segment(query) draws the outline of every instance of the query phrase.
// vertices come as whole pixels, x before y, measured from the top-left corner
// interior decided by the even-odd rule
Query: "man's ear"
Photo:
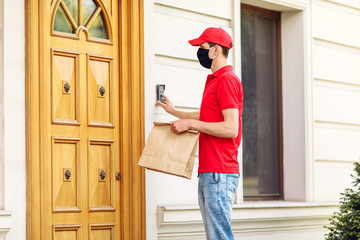
[[[217,52],[223,54],[223,50],[221,46],[217,45],[215,45],[216,49]]]

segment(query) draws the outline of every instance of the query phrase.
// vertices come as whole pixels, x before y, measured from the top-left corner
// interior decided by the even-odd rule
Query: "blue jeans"
[[[232,205],[235,193],[239,183],[239,174],[228,174],[210,172],[206,173],[199,173],[198,192],[198,200],[206,232],[206,236],[208,240],[233,240],[234,238],[231,227],[231,219]]]

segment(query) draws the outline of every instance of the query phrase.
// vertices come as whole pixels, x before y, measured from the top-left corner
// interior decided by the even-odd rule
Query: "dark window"
[[[280,22],[280,13],[246,5],[243,4],[241,14],[241,45],[242,67],[242,82],[244,90],[243,136],[243,163],[244,199],[249,200],[282,199],[282,138],[281,83]]]

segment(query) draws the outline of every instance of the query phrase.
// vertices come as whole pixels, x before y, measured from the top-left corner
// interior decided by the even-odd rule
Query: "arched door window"
[[[109,33],[105,17],[106,15],[104,7],[99,4],[93,0],[60,0],[57,7],[53,23],[53,33],[77,34],[80,29],[85,29],[88,33],[88,37],[92,38],[96,38],[112,40],[109,37]]]

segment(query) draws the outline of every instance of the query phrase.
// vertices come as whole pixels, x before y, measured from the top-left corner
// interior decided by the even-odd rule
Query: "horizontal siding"
[[[316,1],[313,5],[312,13],[313,31],[313,36],[318,39],[321,39],[333,42],[358,48],[360,48],[360,28],[357,26],[360,26],[360,11],[355,9],[341,6],[337,4],[330,3],[326,1]]]
[[[191,180],[170,175],[161,173],[160,172],[157,178],[157,203],[159,206],[168,204],[173,205],[193,205],[197,204],[198,194],[197,183],[197,179],[198,161],[197,158],[195,163]]]
[[[194,108],[200,108],[201,99],[206,79],[208,73],[203,70],[187,68],[172,65],[160,64],[155,64],[155,78],[158,82],[166,85],[165,91],[167,96],[169,96],[173,103],[178,107],[178,106]],[[160,59],[163,61],[166,59]]]
[[[316,123],[314,131],[314,158],[317,160],[327,160],[331,161],[348,162],[352,162],[360,160],[360,127],[355,127],[351,126],[345,127],[341,125],[324,124]]]
[[[313,95],[314,129],[313,133],[314,165],[314,201],[339,201],[341,192],[351,186],[351,175],[353,171],[353,162],[359,160],[360,156],[360,110],[359,106],[360,98],[360,28],[360,2],[356,0],[314,0],[312,7],[312,32],[314,38],[312,52],[312,66],[314,82]]]
[[[198,37],[207,27],[216,26],[221,27],[231,34],[231,30],[229,27],[230,22],[226,22],[227,26],[223,26],[224,22],[218,19],[210,19],[213,21],[199,21],[199,19],[191,19],[185,16],[190,12],[182,11],[173,13],[171,8],[165,8],[160,6],[156,6],[157,11],[155,15],[155,19],[156,29],[153,38],[156,54],[170,56],[179,58],[197,60],[196,53],[197,49],[191,46],[188,42],[188,40]]]
[[[360,110],[359,106],[360,100],[360,87],[346,86],[340,84],[336,84],[317,80],[314,87],[314,117],[315,121],[332,122],[360,126]]]
[[[338,4],[345,6],[354,8],[359,9],[360,9],[360,1],[358,0],[328,0],[326,1]]]
[[[196,52],[198,48],[190,45],[188,40],[198,37],[208,27],[221,27],[232,35],[231,23],[232,13],[232,0],[225,0],[221,1],[215,0],[199,1],[181,0],[156,0],[154,4],[152,23],[151,27],[152,31],[147,41],[151,44],[152,53],[151,58],[151,75],[145,76],[148,79],[145,91],[153,93],[147,96],[154,94],[156,88],[156,84],[166,84],[165,93],[179,110],[188,111],[197,111],[199,110],[206,78],[211,71],[202,67],[198,61]],[[190,204],[197,205],[197,177],[198,159],[196,159],[192,180],[185,179],[161,173],[150,173],[154,180],[154,186],[149,188],[156,190],[156,205]],[[155,114],[155,121],[170,121],[176,118],[166,113],[161,107],[156,106],[152,114]],[[229,59],[229,63],[232,64],[233,55],[230,51]],[[148,101],[148,106],[152,103]]]
[[[200,13],[184,10],[172,8],[181,3],[175,2],[166,6],[157,4],[155,6],[155,19],[156,29],[153,38],[155,55],[154,78],[157,84],[166,84],[166,93],[177,107],[182,107],[194,109],[199,109],[206,78],[210,71],[203,68],[198,62],[196,54],[197,48],[190,45],[187,41],[199,36],[205,28],[212,26],[221,27],[231,34],[230,21],[218,18],[217,16],[204,15],[204,12]],[[229,54],[229,63],[232,64],[232,53]],[[158,1],[158,3],[164,3],[168,1]]]
[[[232,0],[220,0],[222,1],[214,0],[199,1],[189,0],[157,0],[155,1],[157,4],[161,4],[170,6],[199,13],[218,17],[226,19],[231,19],[232,17]]]
[[[360,50],[354,49],[355,48],[340,47],[336,45],[322,42],[317,40],[313,48],[313,70],[314,78],[339,82],[340,83],[360,85]]]
[[[339,201],[341,192],[344,192],[345,188],[351,187],[351,176],[349,175],[353,173],[353,163],[348,163],[320,161],[316,161],[314,169],[314,201]]]

